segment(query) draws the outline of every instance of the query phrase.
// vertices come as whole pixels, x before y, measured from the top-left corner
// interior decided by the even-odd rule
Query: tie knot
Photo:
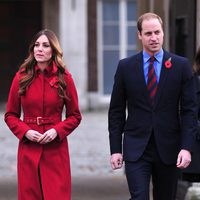
[[[154,65],[153,64],[155,60],[155,57],[153,55],[151,58],[150,56],[149,63],[150,65]]]
[[[153,56],[150,57],[150,62],[154,62],[155,61],[155,57]]]

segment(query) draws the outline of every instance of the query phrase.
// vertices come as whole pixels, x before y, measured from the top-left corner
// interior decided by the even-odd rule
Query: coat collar
[[[44,69],[44,73],[48,74],[49,75],[53,74],[57,74],[58,68],[54,61],[52,61],[51,64],[50,64]],[[37,74],[41,71],[38,65],[37,64],[34,68],[36,74]]]

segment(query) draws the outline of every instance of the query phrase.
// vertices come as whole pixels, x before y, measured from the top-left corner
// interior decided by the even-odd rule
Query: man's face
[[[148,54],[152,55],[158,52],[162,48],[164,35],[162,27],[158,19],[151,18],[153,19],[145,20],[142,23],[142,30],[140,33],[138,30],[138,38],[141,40],[143,48]]]

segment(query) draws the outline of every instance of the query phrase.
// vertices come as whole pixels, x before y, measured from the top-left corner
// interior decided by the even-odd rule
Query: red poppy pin
[[[51,82],[49,82],[52,87],[58,88],[58,86],[59,80],[57,76],[53,77],[50,81]]]
[[[169,59],[165,61],[165,67],[169,69],[169,67],[170,69],[172,65],[171,61],[171,57],[169,58],[167,58]]]

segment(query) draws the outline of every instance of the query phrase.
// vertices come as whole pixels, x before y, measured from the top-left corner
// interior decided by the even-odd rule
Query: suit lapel
[[[165,82],[167,78],[169,70],[172,70],[167,68],[166,68],[165,64],[168,59],[170,58],[170,54],[165,51],[164,50],[164,54],[163,58],[161,71],[160,75],[160,79],[159,80],[157,92],[155,98],[155,102],[154,107],[156,106],[159,101],[160,98],[162,93],[164,90]]]
[[[150,105],[151,105],[151,101],[148,91],[144,75],[144,69],[143,56],[142,52],[141,52],[136,59],[137,64],[136,62],[137,69],[136,67],[137,70],[136,73],[138,76],[138,77],[142,79],[142,85],[140,86],[141,88],[142,91],[143,89],[144,93],[144,94],[146,98]]]
[[[142,79],[142,89],[146,89],[146,84],[144,75],[143,62],[143,58],[142,53],[140,53],[137,58],[136,60],[137,64],[136,62],[137,70],[136,74],[137,74],[140,76],[138,77]]]

